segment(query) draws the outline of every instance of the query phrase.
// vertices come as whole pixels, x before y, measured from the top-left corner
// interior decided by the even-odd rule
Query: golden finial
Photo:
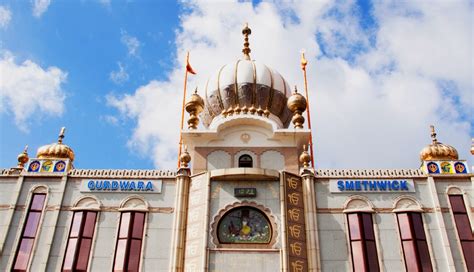
[[[306,59],[305,58],[305,52],[303,49],[301,52],[301,66],[302,70],[305,70],[306,68],[307,63],[308,63]]]
[[[191,157],[188,152],[187,149],[187,145],[184,145],[184,152],[181,154],[180,159],[181,167],[187,168],[190,161],[191,161]]]
[[[191,129],[197,129],[197,125],[199,124],[199,120],[198,116],[202,111],[204,107],[204,100],[198,95],[197,90],[197,86],[195,90],[190,99],[185,105],[185,110],[190,114],[190,118],[188,120],[188,128]]]
[[[251,29],[248,27],[248,23],[245,23],[245,25],[242,31],[242,33],[244,36],[244,47],[242,50],[242,51],[244,55],[244,59],[246,60],[250,60],[250,55],[251,50],[249,47],[248,37],[251,33]]]
[[[293,113],[293,116],[292,121],[294,125],[294,128],[299,128],[299,129],[303,128],[303,126],[305,119],[302,115],[302,114],[306,109],[307,108],[307,104],[306,100],[302,95],[298,93],[296,86],[295,85],[294,93],[288,98],[287,102],[287,106],[289,110]]]
[[[26,163],[27,163],[29,159],[27,151],[28,149],[28,145],[26,145],[22,153],[19,154],[17,158],[18,162],[18,166],[19,168],[23,168],[25,164]]]
[[[58,143],[61,144],[62,144],[63,140],[63,139],[65,136],[65,127],[62,127],[59,134],[58,139]]]
[[[311,157],[309,153],[308,154],[308,149],[307,145],[303,145],[303,151],[300,156],[299,159],[300,163],[302,163],[304,168],[308,168],[310,164],[311,160]]]

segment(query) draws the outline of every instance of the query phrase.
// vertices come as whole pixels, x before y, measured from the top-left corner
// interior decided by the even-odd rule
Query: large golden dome
[[[48,145],[40,146],[42,147],[38,148],[36,157],[42,159],[68,159],[72,162],[73,161],[75,156],[73,150],[68,146],[62,143],[64,136],[65,129],[64,126],[61,130],[57,143],[53,143]]]
[[[287,107],[287,100],[291,93],[289,85],[281,75],[276,71],[268,67],[259,61],[251,60],[249,54],[251,50],[248,46],[248,36],[251,32],[247,25],[243,31],[245,38],[243,53],[243,58],[229,64],[223,66],[212,76],[208,80],[205,87],[205,106],[201,117],[204,125],[208,127],[216,117],[224,117],[232,115],[245,114],[251,114],[268,117],[276,121],[282,127],[287,128],[292,116],[290,111]]]
[[[458,160],[458,154],[457,150],[453,147],[449,145],[441,143],[437,141],[436,134],[433,126],[431,126],[431,131],[432,143],[421,150],[420,157],[421,161],[430,160]]]

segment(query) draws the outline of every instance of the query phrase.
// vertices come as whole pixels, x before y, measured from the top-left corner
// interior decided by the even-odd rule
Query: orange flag
[[[192,74],[196,74],[196,73],[191,66],[189,62],[189,52],[187,53],[186,68],[187,72],[191,73]]]

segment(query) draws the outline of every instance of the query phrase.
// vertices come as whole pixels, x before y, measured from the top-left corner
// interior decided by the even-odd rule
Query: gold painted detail
[[[251,33],[251,29],[248,27],[248,23],[246,23],[242,31],[242,33],[244,36],[244,47],[242,50],[242,51],[244,55],[244,59],[246,60],[250,60],[250,55],[251,49],[249,48],[249,44],[248,37]]]
[[[196,88],[190,99],[186,104],[185,107],[186,111],[190,114],[190,118],[188,120],[188,128],[191,129],[197,129],[197,125],[199,124],[199,120],[198,116],[202,111],[204,107],[204,102],[202,98],[197,94],[197,88]]]
[[[39,148],[38,149],[36,157],[40,159],[69,159],[72,163],[74,160],[75,156],[73,150],[68,146],[62,143],[65,136],[65,127],[62,127],[60,133],[58,137],[58,142],[47,145],[45,145]]]
[[[27,151],[28,149],[28,145],[26,145],[22,153],[19,154],[17,158],[18,162],[18,166],[19,168],[23,168],[26,163],[27,163],[29,159]]]
[[[420,155],[420,161],[433,160],[458,160],[458,152],[454,147],[437,141],[435,129],[433,125],[430,126],[431,133],[432,143],[421,150]]]
[[[190,161],[191,161],[191,157],[187,150],[187,146],[185,144],[184,148],[184,152],[181,154],[180,159],[180,163],[181,167],[187,168]]]
[[[308,168],[310,166],[311,158],[310,154],[308,153],[308,149],[307,145],[303,145],[303,151],[300,156],[299,159],[300,163],[302,163],[304,168]]]
[[[295,89],[294,92],[289,98],[287,102],[287,106],[293,114],[292,123],[294,124],[294,128],[298,128],[299,129],[303,128],[303,126],[305,119],[302,115],[302,114],[306,109],[307,105],[306,100],[302,95],[297,92],[297,89],[295,85]]]

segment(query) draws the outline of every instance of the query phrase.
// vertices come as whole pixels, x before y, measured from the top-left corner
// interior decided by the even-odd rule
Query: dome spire
[[[250,60],[250,55],[251,50],[249,47],[248,37],[251,33],[251,29],[248,27],[248,23],[245,23],[245,25],[242,31],[242,33],[244,36],[244,47],[242,50],[242,51],[244,55],[244,59],[246,60]]]
[[[438,142],[436,136],[438,134],[436,134],[434,125],[430,125],[431,135],[432,140],[433,144],[436,144]]]
[[[58,143],[61,144],[62,144],[63,140],[65,136],[65,127],[62,127],[59,134],[58,139]]]

